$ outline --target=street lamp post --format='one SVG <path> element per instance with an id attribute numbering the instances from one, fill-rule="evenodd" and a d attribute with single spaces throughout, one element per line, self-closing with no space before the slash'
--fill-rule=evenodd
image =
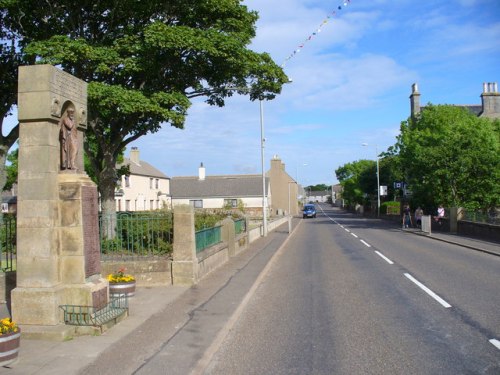
<path id="1" fill-rule="evenodd" d="M 261 141 L 261 158 L 262 180 L 262 200 L 263 222 L 263 236 L 266 237 L 267 235 L 267 211 L 266 192 L 265 169 L 265 153 L 264 148 L 265 150 L 264 126 L 264 121 L 263 104 L 262 100 L 259 100 L 260 112 Z"/>
<path id="2" fill-rule="evenodd" d="M 377 180 L 377 217 L 380 217 L 380 180 L 379 161 L 378 147 L 379 146 L 375 145 L 376 155 L 376 166 L 377 172 L 376 170 Z M 362 146 L 370 146 L 366 143 L 362 143 Z"/>

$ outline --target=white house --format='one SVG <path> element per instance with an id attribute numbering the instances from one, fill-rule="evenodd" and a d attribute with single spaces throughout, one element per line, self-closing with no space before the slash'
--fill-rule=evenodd
<path id="1" fill-rule="evenodd" d="M 146 211 L 159 209 L 165 207 L 171 207 L 170 190 L 170 178 L 148 163 L 140 160 L 138 147 L 133 147 L 130 152 L 129 159 L 125 158 L 124 164 L 129 166 L 130 172 L 130 176 L 122 176 L 115 193 L 116 211 Z"/>
<path id="2" fill-rule="evenodd" d="M 243 205 L 246 212 L 251 215 L 262 216 L 263 184 L 262 175 L 220 175 L 206 176 L 205 168 L 202 163 L 199 169 L 198 176 L 176 177 L 171 178 L 170 192 L 173 206 L 184 204 L 189 204 L 196 208 L 213 209 L 219 209 L 230 206 L 234 208 L 238 207 L 239 200 Z M 269 178 L 265 177 L 267 207 L 270 207 L 271 201 L 269 182 Z"/>

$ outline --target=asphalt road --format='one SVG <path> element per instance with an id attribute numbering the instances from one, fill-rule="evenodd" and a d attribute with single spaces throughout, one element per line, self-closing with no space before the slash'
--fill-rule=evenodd
<path id="1" fill-rule="evenodd" d="M 498 287 L 500 272 L 500 258 L 449 244 L 406 233 L 382 221 L 356 217 L 323 206 L 316 219 L 303 220 L 295 231 L 218 349 L 204 369 L 206 374 L 500 374 L 500 295 Z"/>

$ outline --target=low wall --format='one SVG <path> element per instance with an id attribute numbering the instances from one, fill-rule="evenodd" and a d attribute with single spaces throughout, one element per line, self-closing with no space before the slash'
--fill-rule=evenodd
<path id="1" fill-rule="evenodd" d="M 145 260 L 110 261 L 108 260 L 101 262 L 101 274 L 105 277 L 109 274 L 117 271 L 121 268 L 125 268 L 127 274 L 132 274 L 136 279 L 137 286 L 149 286 L 172 285 L 171 259 L 164 257 L 166 258 L 145 258 Z"/>
<path id="2" fill-rule="evenodd" d="M 473 237 L 488 241 L 500 243 L 500 226 L 491 224 L 466 221 L 458 221 L 458 233 L 461 235 Z"/>

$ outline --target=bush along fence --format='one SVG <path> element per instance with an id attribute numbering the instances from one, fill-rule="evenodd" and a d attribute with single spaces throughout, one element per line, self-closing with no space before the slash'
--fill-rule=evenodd
<path id="1" fill-rule="evenodd" d="M 171 212 L 167 211 L 155 212 L 119 213 L 112 216 L 100 216 L 99 221 L 101 249 L 102 260 L 121 258 L 124 259 L 133 259 L 138 257 L 171 256 L 173 248 L 173 216 Z"/>

